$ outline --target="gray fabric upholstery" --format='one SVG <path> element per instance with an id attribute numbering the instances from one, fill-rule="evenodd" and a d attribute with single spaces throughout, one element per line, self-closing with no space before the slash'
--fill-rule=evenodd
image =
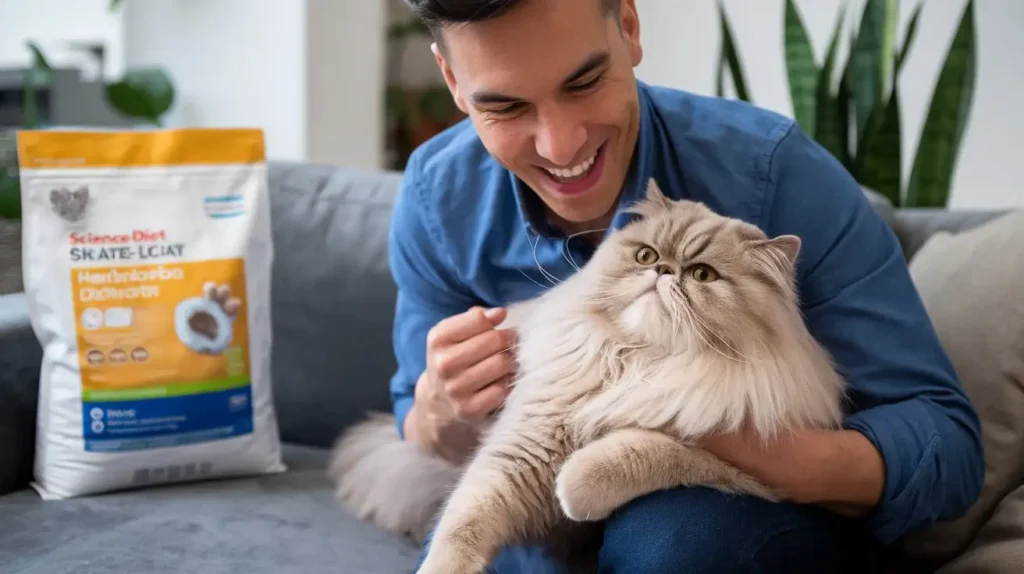
<path id="1" fill-rule="evenodd" d="M 42 355 L 41 349 L 28 323 L 28 316 L 23 293 L 0 296 L 0 496 L 21 487 L 31 479 L 31 468 L 34 455 L 35 427 L 38 384 L 38 370 Z"/>
<path id="2" fill-rule="evenodd" d="M 386 246 L 391 207 L 401 175 L 313 165 L 273 162 L 270 166 L 272 217 L 275 246 L 272 289 L 274 346 L 272 359 L 274 394 L 289 472 L 278 475 L 182 485 L 46 503 L 25 486 L 31 474 L 40 351 L 28 323 L 21 295 L 0 296 L 0 566 L 0 572 L 15 574 L 129 572 L 186 572 L 259 574 L 263 572 L 401 573 L 413 570 L 417 549 L 345 514 L 335 502 L 323 471 L 326 444 L 369 409 L 389 409 L 388 381 L 395 366 L 390 337 L 395 290 L 388 269 Z M 933 231 L 973 227 L 995 215 L 900 211 L 875 200 L 871 203 L 895 230 L 909 257 Z"/>
<path id="3" fill-rule="evenodd" d="M 1007 212 L 1003 210 L 944 210 L 922 209 L 904 209 L 897 212 L 895 230 L 907 258 L 911 259 L 930 237 L 937 232 L 945 232 L 956 233 L 975 228 Z"/>
<path id="4" fill-rule="evenodd" d="M 271 210 L 275 251 L 272 285 L 273 354 L 272 363 L 274 394 L 283 440 L 324 447 L 368 408 L 389 409 L 388 381 L 396 366 L 390 340 L 395 290 L 387 265 L 387 236 L 391 208 L 401 175 L 303 164 L 273 163 L 270 167 Z"/>
<path id="5" fill-rule="evenodd" d="M 323 473 L 324 453 L 319 449 L 291 447 L 284 449 L 285 462 L 292 468 L 288 473 L 262 477 L 142 490 L 42 504 L 35 493 L 27 490 L 0 497 L 0 568 L 4 574 L 181 574 L 279 574 L 286 571 L 307 574 L 400 574 L 414 571 L 418 547 L 368 525 L 339 509 Z"/>
<path id="6" fill-rule="evenodd" d="M 1024 214 L 1023 210 L 991 221 L 982 226 L 956 234 L 943 232 L 932 235 L 911 261 L 910 271 L 934 326 L 957 372 L 963 387 L 979 414 L 982 424 L 986 476 L 983 491 L 967 514 L 955 520 L 941 522 L 904 540 L 904 552 L 923 565 L 942 564 L 965 549 L 1008 494 L 1024 483 L 1024 459 L 1021 447 L 1024 442 L 1024 274 Z"/>

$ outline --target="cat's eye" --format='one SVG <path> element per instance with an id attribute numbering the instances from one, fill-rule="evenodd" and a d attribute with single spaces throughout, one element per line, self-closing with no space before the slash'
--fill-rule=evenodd
<path id="1" fill-rule="evenodd" d="M 658 253 L 653 248 L 646 246 L 642 246 L 636 253 L 636 261 L 643 265 L 650 265 L 656 262 L 659 258 Z"/>
<path id="2" fill-rule="evenodd" d="M 709 266 L 702 264 L 698 264 L 691 269 L 691 276 L 699 282 L 711 282 L 718 279 L 718 275 L 716 271 Z"/>

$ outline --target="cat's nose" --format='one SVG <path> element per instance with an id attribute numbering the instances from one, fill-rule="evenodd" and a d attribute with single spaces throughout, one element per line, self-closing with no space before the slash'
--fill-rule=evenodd
<path id="1" fill-rule="evenodd" d="M 658 275 L 671 275 L 673 272 L 670 266 L 664 263 L 660 263 L 655 265 L 655 269 Z"/>

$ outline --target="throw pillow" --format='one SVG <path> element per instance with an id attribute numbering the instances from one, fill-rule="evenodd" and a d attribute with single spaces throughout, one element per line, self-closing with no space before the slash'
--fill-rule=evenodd
<path id="1" fill-rule="evenodd" d="M 1021 486 L 1001 501 L 992 517 L 984 524 L 971 545 L 960 555 L 937 570 L 937 574 L 970 574 L 1019 572 L 1024 564 L 1024 486 Z"/>
<path id="2" fill-rule="evenodd" d="M 905 538 L 903 551 L 914 561 L 936 566 L 946 562 L 963 551 L 993 515 L 1005 497 L 1024 482 L 1024 376 L 1024 212 L 1012 212 L 971 230 L 953 235 L 945 232 L 937 233 L 926 242 L 910 262 L 910 271 L 940 339 L 981 419 L 986 463 L 986 475 L 982 495 L 965 515 L 956 520 L 942 522 Z"/>

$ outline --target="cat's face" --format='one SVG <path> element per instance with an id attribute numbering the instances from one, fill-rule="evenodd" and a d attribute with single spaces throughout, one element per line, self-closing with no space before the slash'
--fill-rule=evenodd
<path id="1" fill-rule="evenodd" d="M 644 340 L 679 353 L 696 345 L 735 355 L 744 338 L 771 336 L 770 311 L 794 305 L 793 267 L 801 242 L 794 235 L 768 239 L 757 227 L 736 219 L 719 216 L 702 204 L 667 199 L 652 181 L 646 198 L 633 209 L 642 217 L 612 236 L 594 255 L 598 284 L 592 294 L 593 308 L 616 326 L 628 340 Z"/>
<path id="2" fill-rule="evenodd" d="M 85 187 L 80 187 L 74 190 L 66 188 L 52 189 L 50 193 L 51 208 L 56 215 L 69 222 L 74 223 L 80 221 L 83 217 L 85 213 L 89 198 L 89 190 Z"/>

